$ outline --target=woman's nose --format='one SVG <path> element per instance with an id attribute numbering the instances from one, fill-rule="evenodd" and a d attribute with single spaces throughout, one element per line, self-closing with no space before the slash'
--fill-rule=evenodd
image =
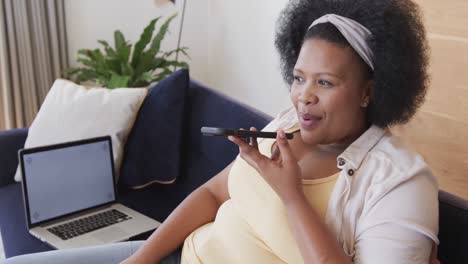
<path id="1" fill-rule="evenodd" d="M 311 85 L 304 86 L 299 95 L 299 102 L 303 103 L 305 105 L 312 104 L 316 104 L 319 100 L 316 94 L 315 88 L 313 84 L 309 84 Z"/>

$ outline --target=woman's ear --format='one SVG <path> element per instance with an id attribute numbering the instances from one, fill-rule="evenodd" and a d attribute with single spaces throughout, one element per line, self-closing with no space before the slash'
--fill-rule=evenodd
<path id="1" fill-rule="evenodd" d="M 364 108 L 368 106 L 372 97 L 373 90 L 374 86 L 374 82 L 373 80 L 369 80 L 367 81 L 366 82 L 365 87 L 363 90 L 363 92 L 361 98 L 361 102 L 360 106 Z"/>

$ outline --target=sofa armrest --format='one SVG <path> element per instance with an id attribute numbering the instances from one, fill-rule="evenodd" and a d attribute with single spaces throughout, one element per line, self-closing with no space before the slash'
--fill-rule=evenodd
<path id="1" fill-rule="evenodd" d="M 24 147 L 28 131 L 27 127 L 22 129 L 17 129 L 2 131 L 0 131 L 0 187 L 10 184 L 14 182 L 14 177 L 18 163 L 18 150 Z"/>
<path id="2" fill-rule="evenodd" d="M 468 248 L 468 201 L 444 191 L 439 191 L 439 237 L 440 243 L 438 253 L 439 260 L 443 263 L 467 263 L 468 257 L 468 253 L 466 249 Z"/>

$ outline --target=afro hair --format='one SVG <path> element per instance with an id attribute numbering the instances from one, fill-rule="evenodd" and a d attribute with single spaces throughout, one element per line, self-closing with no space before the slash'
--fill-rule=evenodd
<path id="1" fill-rule="evenodd" d="M 408 122 L 422 104 L 429 84 L 429 78 L 427 73 L 428 61 L 428 48 L 425 29 L 421 17 L 421 13 L 418 6 L 409 0 L 290 0 L 280 15 L 277 24 L 275 44 L 280 56 L 283 79 L 291 86 L 293 79 L 292 73 L 302 45 L 306 39 L 319 38 L 341 45 L 350 45 L 335 27 L 329 23 L 318 25 L 308 32 L 308 28 L 313 21 L 326 14 L 336 14 L 355 20 L 370 30 L 372 34 L 369 44 L 374 54 L 374 70 L 370 76 L 374 80 L 374 85 L 367 114 L 369 122 L 380 127 L 384 127 Z"/>

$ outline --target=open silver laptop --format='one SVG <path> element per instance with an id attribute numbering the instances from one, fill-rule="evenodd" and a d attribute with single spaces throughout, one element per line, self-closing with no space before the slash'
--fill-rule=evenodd
<path id="1" fill-rule="evenodd" d="M 131 209 L 116 202 L 116 186 L 115 182 L 111 138 L 108 136 L 42 147 L 19 150 L 19 159 L 23 178 L 22 183 L 27 225 L 30 233 L 39 239 L 58 249 L 92 246 L 127 240 L 134 236 L 157 228 L 160 223 Z"/>

